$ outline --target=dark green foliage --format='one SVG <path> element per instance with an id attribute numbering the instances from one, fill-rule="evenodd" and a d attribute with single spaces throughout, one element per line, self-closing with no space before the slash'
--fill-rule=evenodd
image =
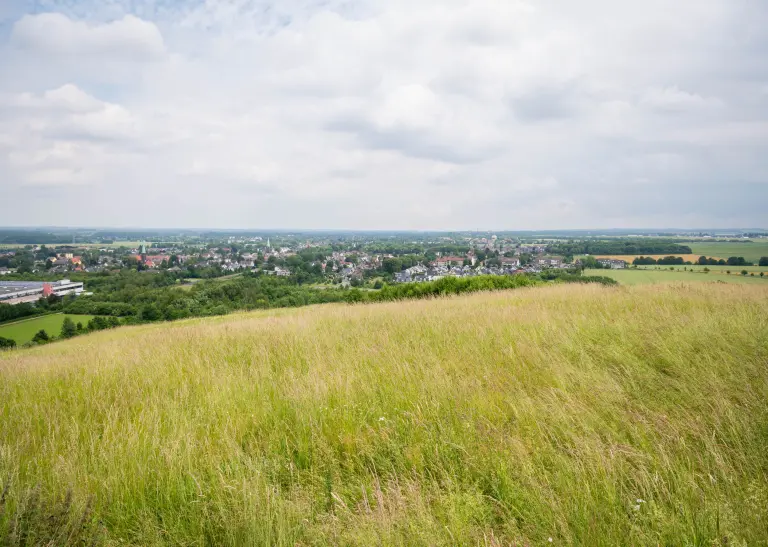
<path id="1" fill-rule="evenodd" d="M 678 244 L 668 240 L 658 239 L 645 239 L 637 240 L 631 239 L 629 240 L 603 241 L 572 241 L 555 243 L 549 246 L 548 251 L 553 254 L 566 255 L 629 255 L 652 254 L 692 254 L 690 247 Z"/>
<path id="2" fill-rule="evenodd" d="M 759 260 L 759 266 L 768 266 L 768 257 L 761 257 Z"/>
<path id="3" fill-rule="evenodd" d="M 690 264 L 681 257 L 673 256 L 667 256 L 656 260 L 651 257 L 640 256 L 632 261 L 634 265 L 679 265 Z M 699 260 L 699 264 L 708 263 L 708 262 L 702 262 L 701 259 L 704 258 L 706 261 L 706 257 L 702 257 Z M 718 261 L 713 261 L 712 264 L 718 264 Z"/>
<path id="4" fill-rule="evenodd" d="M 729 257 L 727 260 L 727 265 L 732 266 L 751 266 L 752 264 L 753 263 L 748 262 L 743 258 L 745 257 Z"/>
<path id="5" fill-rule="evenodd" d="M 708 258 L 705 256 L 700 256 L 697 262 L 700 265 L 726 265 L 726 261 L 722 259 Z"/>
<path id="6" fill-rule="evenodd" d="M 9 321 L 31 316 L 36 315 L 42 312 L 42 310 L 33 306 L 28 303 L 23 303 L 15 305 L 12 305 L 0 303 L 0 322 Z"/>
<path id="7" fill-rule="evenodd" d="M 0 349 L 11 348 L 15 347 L 16 346 L 16 342 L 15 340 L 2 337 L 0 337 Z"/>
<path id="8" fill-rule="evenodd" d="M 66 316 L 62 324 L 61 331 L 61 338 L 71 338 L 77 334 L 77 330 L 75 324 L 71 318 L 67 317 Z"/>
<path id="9" fill-rule="evenodd" d="M 50 337 L 47 332 L 43 329 L 42 329 L 36 333 L 32 340 L 32 342 L 40 344 L 41 343 L 45 343 L 49 341 L 50 341 Z"/>

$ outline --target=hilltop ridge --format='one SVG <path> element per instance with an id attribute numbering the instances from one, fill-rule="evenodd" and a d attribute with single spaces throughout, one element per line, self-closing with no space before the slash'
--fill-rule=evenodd
<path id="1" fill-rule="evenodd" d="M 624 287 L 558 285 L 426 300 L 360 305 L 335 304 L 121 328 L 29 350 L 0 353 L 0 490 L 7 489 L 0 517 L 0 539 L 26 536 L 44 542 L 64 538 L 135 544 L 524 544 L 671 544 L 720 542 L 758 544 L 768 541 L 768 454 L 768 290 L 756 286 L 695 284 Z"/>

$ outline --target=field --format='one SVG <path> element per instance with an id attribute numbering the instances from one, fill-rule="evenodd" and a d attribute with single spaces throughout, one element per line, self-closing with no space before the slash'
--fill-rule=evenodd
<path id="1" fill-rule="evenodd" d="M 604 258 L 622 260 L 630 264 L 636 258 L 643 256 L 656 259 L 657 260 L 669 256 L 677 256 L 683 258 L 684 261 L 689 261 L 694 263 L 699 259 L 701 255 L 687 254 L 650 254 L 648 255 L 594 255 L 597 259 Z M 723 257 L 712 255 L 708 255 L 706 256 L 719 259 Z"/>
<path id="2" fill-rule="evenodd" d="M 720 258 L 727 258 L 732 256 L 743 257 L 747 260 L 757 264 L 760 258 L 768 255 L 768 239 L 758 239 L 748 243 L 711 242 L 713 241 L 699 242 L 698 241 L 681 243 L 690 247 L 693 252 L 697 257 L 701 255 L 712 256 Z"/>
<path id="3" fill-rule="evenodd" d="M 0 492 L 7 486 L 4 512 L 0 512 L 0 542 L 54 545 L 97 542 L 131 545 L 757 545 L 768 543 L 768 286 L 691 284 L 620 287 L 560 285 L 440 299 L 369 305 L 327 305 L 133 327 L 104 331 L 29 350 L 0 353 Z"/>
<path id="4" fill-rule="evenodd" d="M 0 337 L 10 338 L 16 341 L 18 345 L 31 341 L 35 334 L 43 328 L 51 336 L 59 336 L 63 322 L 65 317 L 69 317 L 76 323 L 81 322 L 84 327 L 93 316 L 85 315 L 75 315 L 54 314 L 8 323 L 0 324 Z"/>
<path id="5" fill-rule="evenodd" d="M 738 267 L 734 266 L 721 269 L 710 268 L 710 273 L 705 273 L 701 270 L 691 271 L 683 271 L 684 266 L 674 266 L 674 271 L 669 270 L 670 266 L 664 266 L 655 267 L 651 266 L 644 268 L 630 268 L 622 270 L 585 270 L 585 275 L 600 275 L 613 278 L 623 285 L 650 284 L 680 281 L 685 282 L 721 282 L 743 284 L 754 284 L 768 287 L 768 277 L 760 278 L 759 271 L 768 272 L 766 268 L 760 268 Z M 740 275 L 741 270 L 754 270 L 755 277 Z M 730 275 L 726 274 L 727 269 L 731 271 Z"/>
<path id="6" fill-rule="evenodd" d="M 142 243 L 138 241 L 116 241 L 110 244 L 96 243 L 81 243 L 77 242 L 73 244 L 75 247 L 96 248 L 116 248 L 121 247 L 136 248 Z M 0 243 L 0 249 L 15 249 L 24 248 L 30 244 L 10 244 Z M 44 244 L 50 247 L 73 245 L 70 241 L 69 243 L 47 243 L 49 244 L 41 243 L 40 245 Z"/>

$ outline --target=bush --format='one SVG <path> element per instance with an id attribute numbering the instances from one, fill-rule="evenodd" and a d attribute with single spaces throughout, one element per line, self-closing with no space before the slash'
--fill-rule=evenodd
<path id="1" fill-rule="evenodd" d="M 61 331 L 61 338 L 69 338 L 73 337 L 77 334 L 77 330 L 75 324 L 71 318 L 67 317 L 66 316 L 62 324 Z"/>
<path id="2" fill-rule="evenodd" d="M 42 329 L 36 333 L 32 340 L 33 343 L 43 344 L 49 342 L 51 339 L 47 332 L 43 329 Z"/>
<path id="3" fill-rule="evenodd" d="M 16 346 L 16 342 L 15 340 L 2 337 L 0 337 L 0 349 L 11 348 L 15 347 Z"/>

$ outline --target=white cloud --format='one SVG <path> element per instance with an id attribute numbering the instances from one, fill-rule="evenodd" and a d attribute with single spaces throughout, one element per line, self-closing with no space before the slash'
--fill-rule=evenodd
<path id="1" fill-rule="evenodd" d="M 14 46 L 53 56 L 109 56 L 115 59 L 133 59 L 140 60 L 157 58 L 163 55 L 165 49 L 162 35 L 153 23 L 128 15 L 118 20 L 102 24 L 90 24 L 80 21 L 74 21 L 59 13 L 43 13 L 38 15 L 26 15 L 14 24 L 11 36 L 11 42 Z"/>
<path id="2" fill-rule="evenodd" d="M 755 204 L 767 199 L 768 160 L 762 150 L 768 119 L 765 90 L 768 44 L 753 30 L 734 40 L 740 29 L 758 29 L 768 18 L 764 5 L 754 0 L 683 0 L 672 6 L 662 0 L 639 3 L 496 0 L 359 0 L 214 0 L 165 3 L 152 0 L 114 0 L 106 3 L 45 1 L 45 13 L 18 15 L 6 42 L 0 47 L 0 191 L 20 198 L 6 223 L 72 223 L 61 211 L 84 205 L 82 223 L 250 227 L 447 228 L 522 228 L 671 225 L 681 219 L 702 225 L 759 224 L 764 214 Z M 30 192 L 42 186 L 70 190 L 51 197 Z M 163 210 L 159 218 L 136 218 L 134 210 Z M 120 203 L 107 214 L 87 204 Z M 667 202 L 647 197 L 662 192 Z"/>

